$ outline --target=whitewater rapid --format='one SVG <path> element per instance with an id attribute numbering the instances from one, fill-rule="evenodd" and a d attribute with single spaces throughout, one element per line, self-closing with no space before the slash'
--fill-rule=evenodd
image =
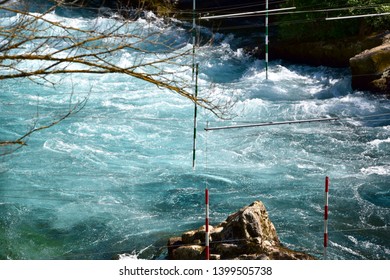
<path id="1" fill-rule="evenodd" d="M 134 257 L 150 259 L 165 257 L 167 238 L 201 226 L 204 219 L 203 191 L 206 186 L 210 189 L 210 224 L 218 224 L 231 213 L 256 200 L 263 200 L 283 244 L 319 257 L 322 253 L 324 188 L 325 176 L 331 179 L 329 206 L 329 240 L 328 257 L 332 259 L 388 259 L 390 255 L 390 195 L 389 182 L 390 160 L 390 103 L 386 98 L 352 90 L 349 70 L 289 64 L 283 61 L 271 61 L 269 80 L 265 79 L 264 61 L 256 59 L 233 47 L 237 37 L 218 34 L 214 43 L 201 46 L 196 50 L 199 67 L 199 94 L 210 95 L 231 105 L 229 120 L 221 120 L 211 113 L 199 108 L 198 123 L 196 169 L 192 170 L 192 149 L 194 104 L 181 96 L 127 76 L 118 74 L 96 75 L 76 75 L 59 79 L 55 88 L 25 80 L 9 80 L 1 82 L 0 121 L 0 136 L 11 140 L 30 127 L 39 107 L 40 117 L 49 118 L 63 114 L 69 107 L 70 90 L 74 101 L 89 97 L 84 110 L 52 128 L 35 133 L 28 140 L 28 145 L 0 159 L 0 259 L 109 259 L 120 253 L 129 253 Z M 156 17 L 152 22 L 141 19 L 133 23 L 139 27 L 160 30 L 173 41 L 178 40 L 178 48 L 191 49 L 191 33 L 179 24 L 168 25 Z M 330 117 L 340 119 L 332 122 L 205 132 L 206 127 Z M 53 13 L 49 17 L 78 27 L 105 26 L 116 20 L 108 18 L 65 18 Z M 120 57 L 114 57 L 115 63 L 130 64 L 138 54 L 124 51 Z M 192 80 L 190 57 L 187 68 L 180 68 L 180 79 Z M 17 17 L 0 18 L 0 24 Z"/>

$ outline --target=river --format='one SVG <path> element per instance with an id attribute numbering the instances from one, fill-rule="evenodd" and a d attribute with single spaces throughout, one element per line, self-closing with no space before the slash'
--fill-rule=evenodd
<path id="1" fill-rule="evenodd" d="M 239 37 L 219 34 L 213 44 L 201 45 L 196 51 L 196 58 L 199 63 L 199 95 L 207 92 L 225 102 L 231 100 L 230 120 L 221 120 L 206 110 L 198 108 L 196 169 L 192 168 L 193 127 L 194 105 L 184 97 L 139 80 L 118 74 L 92 75 L 77 75 L 60 79 L 55 89 L 29 80 L 6 80 L 1 82 L 0 119 L 0 138 L 12 139 L 29 129 L 36 115 L 55 117 L 67 112 L 71 88 L 75 99 L 89 96 L 87 104 L 79 113 L 52 127 L 32 134 L 26 146 L 0 158 L 0 259 L 110 259 L 118 253 L 129 253 L 133 258 L 160 259 L 165 258 L 167 238 L 201 226 L 204 221 L 204 190 L 207 185 L 210 191 L 210 223 L 216 226 L 230 214 L 256 200 L 263 201 L 284 245 L 322 258 L 323 242 L 324 183 L 326 175 L 330 178 L 328 259 L 390 259 L 390 102 L 386 98 L 352 90 L 349 70 L 290 64 L 284 61 L 270 61 L 269 80 L 265 80 L 264 61 L 249 56 L 234 47 Z M 151 22 L 141 19 L 133 23 L 142 28 L 156 28 L 172 39 L 181 42 L 181 48 L 191 48 L 192 34 L 178 24 L 170 25 L 157 18 Z M 236 129 L 206 132 L 203 128 L 255 123 L 310 119 L 338 117 L 337 121 Z M 107 25 L 116 19 L 73 16 L 52 13 L 50 17 L 76 27 L 85 26 Z M 131 63 L 138 54 L 123 50 L 121 57 L 112 58 L 121 63 Z M 189 59 L 189 70 L 179 74 L 190 82 L 192 75 Z M 17 19 L 16 15 L 0 18 L 0 24 Z"/>

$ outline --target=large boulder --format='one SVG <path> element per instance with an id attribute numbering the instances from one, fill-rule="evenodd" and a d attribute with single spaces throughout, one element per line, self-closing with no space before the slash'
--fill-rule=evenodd
<path id="1" fill-rule="evenodd" d="M 248 206 L 229 216 L 223 224 L 223 229 L 221 232 L 221 239 L 226 241 L 235 240 L 240 240 L 246 242 L 254 242 L 260 244 L 267 241 L 273 245 L 279 245 L 279 239 L 277 235 L 276 230 L 273 224 L 270 220 L 264 204 L 260 201 L 256 201 Z"/>
<path id="2" fill-rule="evenodd" d="M 314 259 L 314 257 L 305 253 L 291 250 L 281 245 L 275 227 L 269 218 L 267 211 L 263 203 L 259 201 L 256 201 L 250 205 L 229 216 L 224 222 L 214 227 L 210 227 L 210 247 L 211 259 L 278 259 L 294 260 L 299 259 Z M 196 230 L 184 232 L 181 237 L 175 237 L 168 240 L 168 259 L 205 259 L 205 229 L 204 226 Z"/>
<path id="3" fill-rule="evenodd" d="M 390 34 L 384 43 L 377 47 L 365 51 L 357 55 L 350 59 L 350 64 L 352 76 L 352 87 L 357 90 L 365 90 L 389 94 L 390 92 Z"/>
<path id="4" fill-rule="evenodd" d="M 296 63 L 302 63 L 315 66 L 320 66 L 320 65 L 332 67 L 348 67 L 350 58 L 358 54 L 367 49 L 370 49 L 382 44 L 383 39 L 381 34 L 377 35 L 373 35 L 360 38 L 358 37 L 351 37 L 335 40 L 309 42 L 289 41 L 280 41 L 276 40 L 270 43 L 270 58 L 281 58 Z"/>

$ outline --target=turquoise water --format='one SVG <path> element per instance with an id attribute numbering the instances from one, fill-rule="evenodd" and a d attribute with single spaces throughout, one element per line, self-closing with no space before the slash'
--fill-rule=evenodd
<path id="1" fill-rule="evenodd" d="M 389 185 L 390 163 L 390 102 L 383 97 L 351 91 L 349 70 L 286 64 L 282 61 L 271 61 L 269 79 L 265 80 L 264 61 L 249 57 L 232 46 L 240 39 L 227 35 L 219 35 L 215 43 L 198 48 L 200 95 L 212 94 L 217 100 L 234 100 L 231 110 L 232 120 L 224 121 L 199 108 L 196 169 L 192 170 L 193 104 L 181 96 L 129 77 L 117 74 L 64 76 L 54 88 L 27 80 L 7 80 L 1 82 L 0 119 L 0 139 L 14 139 L 28 131 L 38 116 L 41 124 L 68 111 L 70 101 L 76 102 L 90 96 L 84 109 L 56 126 L 31 135 L 26 146 L 0 158 L 0 259 L 109 259 L 119 253 L 129 253 L 135 258 L 165 258 L 167 238 L 201 226 L 204 220 L 204 187 L 210 188 L 210 221 L 217 225 L 231 213 L 256 200 L 263 200 L 283 244 L 292 248 L 305 251 L 318 257 L 322 255 L 324 187 L 325 175 L 331 179 L 329 203 L 329 240 L 328 257 L 332 259 L 390 259 L 390 189 Z M 210 127 L 261 122 L 307 119 L 338 116 L 340 121 L 204 132 L 208 121 Z M 166 25 L 159 18 L 151 23 L 144 20 L 135 22 L 139 28 L 159 29 L 182 49 L 191 48 L 191 34 L 178 26 Z M 53 13 L 52 18 L 79 27 L 113 24 L 114 19 L 100 18 L 65 18 Z M 120 56 L 111 59 L 121 63 L 131 63 L 137 54 L 124 50 Z M 180 71 L 181 78 L 191 81 L 190 57 L 187 71 Z M 12 16 L 0 19 L 0 25 L 18 18 Z M 1 147 L 1 152 L 8 152 L 10 147 Z"/>

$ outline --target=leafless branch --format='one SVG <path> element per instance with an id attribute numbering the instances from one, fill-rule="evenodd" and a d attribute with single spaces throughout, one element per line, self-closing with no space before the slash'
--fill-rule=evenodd
<path id="1" fill-rule="evenodd" d="M 0 5 L 0 9 L 17 15 L 14 20 L 0 27 L 0 80 L 29 78 L 36 82 L 42 81 L 49 82 L 54 75 L 75 74 L 101 74 L 114 73 L 126 75 L 155 85 L 159 88 L 169 90 L 186 98 L 220 117 L 226 117 L 227 105 L 207 97 L 195 98 L 193 92 L 193 86 L 190 80 L 186 80 L 178 75 L 181 71 L 191 71 L 191 58 L 192 50 L 176 44 L 168 39 L 157 29 L 147 28 L 129 20 L 112 20 L 112 26 L 100 26 L 99 18 L 96 19 L 95 26 L 87 28 L 73 26 L 64 22 L 54 20 L 49 14 L 57 7 L 52 7 L 43 13 L 30 13 L 26 11 Z M 70 108 L 68 112 L 56 120 L 48 124 L 33 128 L 15 140 L 6 140 L 0 139 L 0 145 L 25 145 L 25 139 L 35 132 L 52 127 L 82 109 L 86 105 L 86 100 Z M 113 57 L 120 56 L 122 52 L 130 52 L 136 54 L 132 64 L 123 66 L 113 62 Z M 168 66 L 175 69 L 177 71 L 167 70 Z"/>

